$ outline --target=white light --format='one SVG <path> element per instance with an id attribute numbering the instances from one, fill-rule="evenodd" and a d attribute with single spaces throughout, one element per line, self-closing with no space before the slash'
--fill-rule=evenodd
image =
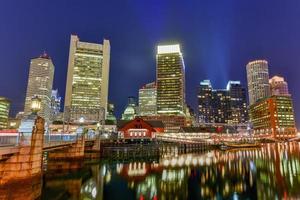
<path id="1" fill-rule="evenodd" d="M 159 54 L 174 53 L 180 53 L 180 45 L 178 44 L 174 45 L 162 45 L 157 47 L 157 53 Z"/>
<path id="2" fill-rule="evenodd" d="M 84 123 L 85 120 L 84 117 L 80 117 L 79 119 L 79 123 Z"/>

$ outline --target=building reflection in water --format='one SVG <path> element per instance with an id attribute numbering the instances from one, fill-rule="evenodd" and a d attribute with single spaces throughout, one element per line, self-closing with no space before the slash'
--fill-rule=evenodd
<path id="1" fill-rule="evenodd" d="M 0 186 L 0 199 L 37 199 L 40 195 L 40 199 L 95 199 L 99 200 L 110 199 L 164 200 L 171 199 L 188 199 L 192 200 L 201 199 L 300 199 L 300 148 L 300 143 L 291 143 L 289 144 L 266 144 L 262 148 L 256 149 L 221 151 L 215 150 L 198 154 L 184 154 L 172 153 L 163 155 L 158 161 L 149 163 L 139 160 L 127 163 L 122 162 L 116 163 L 111 163 L 107 162 L 102 164 L 90 165 L 80 171 L 63 173 L 62 174 L 45 172 L 43 183 L 43 187 L 41 179 L 20 184 L 5 186 Z"/>
<path id="2" fill-rule="evenodd" d="M 191 154 L 171 156 L 164 155 L 162 159 L 157 163 L 133 162 L 126 164 L 122 163 L 111 165 L 110 173 L 105 175 L 111 177 L 108 179 L 114 179 L 118 176 L 126 180 L 128 184 L 128 190 L 135 190 L 135 199 L 142 199 L 224 199 L 270 199 L 293 198 L 300 198 L 300 192 L 298 189 L 300 185 L 300 173 L 299 169 L 300 161 L 300 147 L 299 143 L 292 143 L 288 144 L 266 144 L 262 148 L 256 149 L 221 151 L 212 151 L 201 154 Z M 107 193 L 103 196 L 108 199 L 110 194 Z M 104 188 L 111 183 L 104 182 Z"/>

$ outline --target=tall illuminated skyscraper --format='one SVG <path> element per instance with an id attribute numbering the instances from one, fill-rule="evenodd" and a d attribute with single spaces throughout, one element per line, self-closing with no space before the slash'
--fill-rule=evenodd
<path id="1" fill-rule="evenodd" d="M 76 121 L 83 117 L 87 123 L 88 122 L 99 121 L 101 116 L 103 117 L 103 113 L 106 113 L 107 108 L 109 76 L 110 48 L 110 41 L 104 39 L 103 44 L 89 43 L 80 41 L 77 35 L 71 35 L 69 55 L 68 71 L 66 88 L 65 103 L 65 116 L 71 121 Z"/>
<path id="2" fill-rule="evenodd" d="M 185 95 L 185 67 L 183 57 L 178 43 L 173 45 L 159 45 L 157 49 L 157 57 L 156 55 L 157 63 L 157 68 L 156 72 L 157 82 L 157 114 L 162 115 L 184 115 Z"/>
<path id="3" fill-rule="evenodd" d="M 250 105 L 254 104 L 257 101 L 263 98 L 268 97 L 269 97 L 271 93 L 270 90 L 269 79 L 268 62 L 265 60 L 254 60 L 256 61 L 249 62 L 246 67 L 247 73 L 248 90 L 249 96 L 249 101 Z"/>
<path id="4" fill-rule="evenodd" d="M 156 115 L 157 106 L 156 102 L 157 94 L 156 83 L 154 82 L 144 85 L 142 88 L 139 89 L 139 115 L 142 116 Z"/>
<path id="5" fill-rule="evenodd" d="M 31 112 L 31 101 L 34 96 L 38 96 L 41 100 L 41 110 L 37 113 L 42 117 L 49 122 L 51 114 L 51 97 L 52 89 L 54 74 L 54 70 L 55 68 L 51 59 L 45 52 L 41 57 L 31 59 L 30 66 L 28 82 L 25 103 L 24 112 L 24 116 L 28 116 Z"/>
<path id="6" fill-rule="evenodd" d="M 273 76 L 269 81 L 270 85 L 271 95 L 284 95 L 288 96 L 290 95 L 288 89 L 288 85 L 286 81 L 285 81 L 283 77 L 277 76 Z"/>

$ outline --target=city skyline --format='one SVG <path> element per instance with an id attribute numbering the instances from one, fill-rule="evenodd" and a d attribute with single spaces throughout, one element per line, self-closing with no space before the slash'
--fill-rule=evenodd
<path id="1" fill-rule="evenodd" d="M 159 42 L 175 41 L 183 45 L 182 51 L 186 64 L 187 102 L 196 108 L 195 103 L 197 99 L 196 89 L 199 82 L 204 79 L 211 79 L 213 84 L 219 88 L 230 80 L 241 80 L 242 84 L 246 86 L 246 65 L 249 61 L 257 59 L 264 59 L 268 60 L 269 64 L 270 77 L 277 75 L 283 76 L 289 84 L 289 88 L 294 102 L 296 114 L 296 119 L 299 123 L 298 115 L 300 109 L 297 107 L 300 97 L 297 93 L 297 86 L 299 83 L 296 77 L 298 64 L 295 46 L 292 45 L 291 39 L 285 38 L 286 44 L 276 43 L 278 50 L 269 49 L 272 39 L 257 36 L 255 41 L 260 44 L 252 44 L 252 40 L 240 41 L 240 43 L 250 49 L 245 51 L 241 54 L 235 55 L 232 59 L 227 53 L 234 54 L 235 50 L 220 52 L 216 52 L 216 45 L 224 48 L 225 39 L 220 36 L 209 36 L 207 32 L 212 31 L 212 29 L 197 31 L 199 33 L 203 33 L 202 37 L 190 37 L 185 31 L 173 34 L 168 31 L 160 33 L 148 40 L 146 45 L 137 42 L 131 46 L 128 45 L 128 40 L 120 41 L 124 38 L 122 36 L 119 40 L 107 25 L 102 28 L 91 29 L 85 30 L 83 25 L 76 26 L 73 24 L 72 28 L 67 28 L 62 31 L 57 31 L 57 36 L 47 42 L 38 35 L 43 35 L 43 31 L 38 34 L 34 34 L 35 42 L 17 48 L 22 49 L 20 54 L 12 50 L 8 51 L 8 58 L 13 56 L 16 61 L 7 61 L 7 58 L 0 57 L 3 61 L 2 70 L 9 73 L 1 79 L 0 86 L 1 96 L 8 97 L 12 102 L 12 107 L 13 113 L 21 111 L 23 106 L 26 90 L 24 86 L 27 82 L 29 59 L 38 55 L 44 50 L 49 53 L 57 70 L 55 74 L 54 88 L 58 88 L 61 94 L 64 94 L 66 79 L 68 48 L 66 45 L 71 33 L 75 31 L 85 41 L 99 41 L 104 38 L 110 40 L 112 47 L 109 100 L 116 105 L 117 114 L 119 117 L 126 104 L 127 96 L 137 96 L 138 88 L 150 81 L 155 79 L 155 48 Z M 166 20 L 165 25 L 170 25 L 173 30 L 176 24 L 170 20 Z M 252 4 L 248 4 L 254 7 L 257 12 L 261 13 L 257 2 Z M 287 52 L 283 52 L 280 47 L 286 47 L 291 44 L 291 48 Z M 273 27 L 274 33 L 273 37 L 277 38 L 280 31 Z M 212 19 L 217 24 L 222 22 L 220 16 Z M 228 17 L 228 6 L 224 6 L 225 12 L 220 14 Z M 13 20 L 10 27 L 7 30 L 13 29 L 18 23 Z M 191 39 L 196 42 L 200 40 L 204 43 L 197 43 L 200 47 L 196 47 L 196 45 L 191 43 Z M 146 14 L 138 13 L 141 17 L 152 16 L 151 12 Z M 296 22 L 291 21 L 288 27 L 293 31 L 293 26 Z M 12 84 L 6 77 L 12 80 L 15 76 L 19 80 L 13 79 L 17 83 Z M 269 24 L 262 23 L 257 25 L 262 29 Z M 296 33 L 286 33 L 284 37 L 291 37 Z M 222 57 L 231 61 L 228 63 L 220 61 Z M 206 38 L 210 38 L 210 45 L 203 42 Z M 127 89 L 125 91 L 119 90 L 119 86 L 123 86 Z M 4 34 L 2 38 L 14 39 Z M 271 17 L 274 11 L 266 11 Z M 293 5 L 292 4 L 288 7 L 299 7 L 299 4 Z M 0 49 L 1 53 L 6 56 L 4 49 Z M 282 11 L 279 16 L 286 14 L 287 11 Z M 275 10 L 281 7 L 275 3 Z M 204 53 L 202 48 L 207 48 L 208 52 Z M 127 39 L 133 37 L 129 34 L 126 34 Z M 201 22 L 209 28 L 209 23 Z M 241 3 L 236 7 L 248 5 Z M 221 40 L 218 44 L 213 44 L 217 40 Z M 122 80 L 119 80 L 119 74 L 122 74 Z M 211 10 L 215 10 L 208 5 L 205 5 Z M 78 10 L 75 5 L 71 9 Z M 15 75 L 15 70 L 21 71 Z M 4 47 L 8 48 L 5 40 Z M 199 17 L 199 20 L 204 20 L 204 18 Z M 191 5 L 185 5 L 189 9 Z M 153 6 L 151 10 L 157 10 Z M 129 53 L 123 52 L 129 49 Z M 9 89 L 7 85 L 13 85 Z M 164 13 L 158 9 L 157 12 Z M 8 15 L 7 11 L 2 13 Z M 21 37 L 28 37 L 26 34 Z M 62 5 L 61 9 L 67 5 Z M 246 24 L 251 22 L 246 20 Z M 192 23 L 189 28 L 196 23 Z M 263 2 L 262 7 L 266 6 Z M 198 60 L 197 55 L 201 56 Z M 121 64 L 127 61 L 127 64 Z M 196 48 L 195 53 L 192 51 Z M 170 12 L 174 12 L 173 8 Z M 259 17 L 263 17 L 262 13 Z M 183 27 L 182 23 L 178 23 Z M 139 32 L 143 32 L 139 28 Z M 57 51 L 54 49 L 61 49 Z"/>

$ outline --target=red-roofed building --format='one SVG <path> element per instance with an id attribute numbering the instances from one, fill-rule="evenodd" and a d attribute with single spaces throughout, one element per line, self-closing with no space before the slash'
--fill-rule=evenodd
<path id="1" fill-rule="evenodd" d="M 162 122 L 160 121 L 146 121 L 141 118 L 136 118 L 130 121 L 118 121 L 117 126 L 118 130 L 122 135 L 124 139 L 137 140 L 142 140 L 153 139 L 157 133 L 163 133 L 164 131 L 164 126 Z"/>

